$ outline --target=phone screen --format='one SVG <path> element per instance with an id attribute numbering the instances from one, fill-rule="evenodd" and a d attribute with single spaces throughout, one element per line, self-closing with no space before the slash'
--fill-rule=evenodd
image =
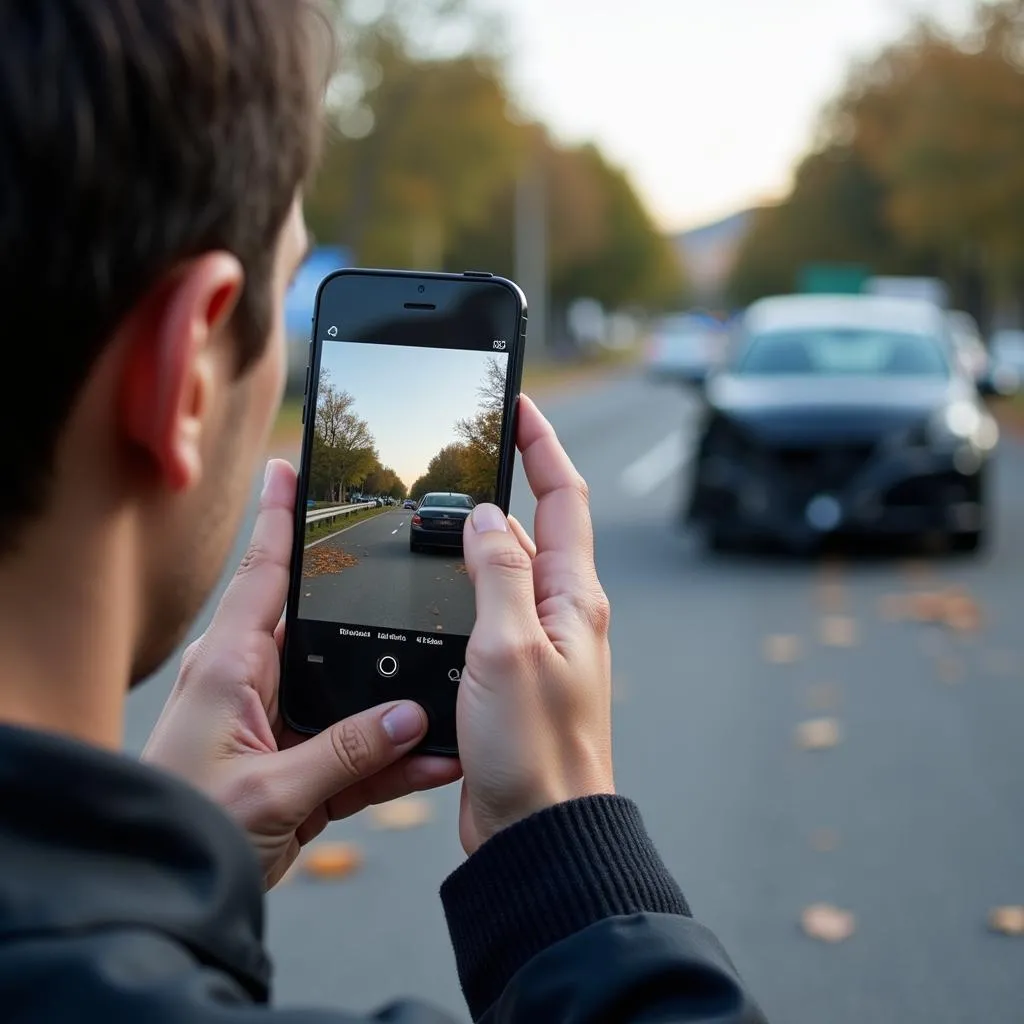
<path id="1" fill-rule="evenodd" d="M 294 588 L 286 663 L 293 714 L 319 728 L 354 711 L 392 699 L 413 698 L 423 704 L 431 718 L 431 748 L 454 750 L 454 702 L 475 617 L 474 591 L 464 559 L 463 532 L 474 506 L 484 502 L 507 503 L 506 486 L 510 399 L 510 347 L 507 338 L 427 335 L 413 325 L 382 340 L 371 333 L 346 337 L 345 324 L 319 318 L 320 339 L 307 391 L 301 569 Z"/>

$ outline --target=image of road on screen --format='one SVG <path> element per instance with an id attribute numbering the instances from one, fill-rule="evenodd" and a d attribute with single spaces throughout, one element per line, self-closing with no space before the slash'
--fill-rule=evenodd
<path id="1" fill-rule="evenodd" d="M 474 595 L 463 558 L 462 537 L 466 519 L 477 503 L 495 501 L 508 357 L 487 351 L 426 348 L 327 341 L 323 350 L 315 405 L 299 616 L 305 619 L 438 634 L 469 635 L 475 619 Z"/>

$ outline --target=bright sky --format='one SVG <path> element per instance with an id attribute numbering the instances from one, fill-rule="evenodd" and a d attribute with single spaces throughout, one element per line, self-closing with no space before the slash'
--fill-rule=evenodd
<path id="1" fill-rule="evenodd" d="M 659 223 L 668 230 L 693 227 L 784 192 L 793 166 L 807 148 L 818 109 L 841 87 L 850 58 L 871 55 L 881 45 L 898 37 L 915 11 L 924 9 L 954 24 L 964 22 L 971 0 L 526 0 L 486 0 L 507 15 L 512 36 L 514 85 L 527 110 L 545 120 L 565 141 L 596 141 L 630 176 Z"/>
<path id="2" fill-rule="evenodd" d="M 360 343 L 325 342 L 321 359 L 321 373 L 329 371 L 332 385 L 354 396 L 353 411 L 366 421 L 375 439 L 381 464 L 392 467 L 408 488 L 426 471 L 429 461 L 443 447 L 458 440 L 454 429 L 458 420 L 475 415 L 479 405 L 478 390 L 485 380 L 486 362 L 493 357 L 507 361 L 507 357 L 487 351 L 432 349 Z"/>

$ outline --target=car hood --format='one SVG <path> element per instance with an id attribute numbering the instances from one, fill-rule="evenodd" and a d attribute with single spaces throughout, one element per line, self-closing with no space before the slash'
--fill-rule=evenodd
<path id="1" fill-rule="evenodd" d="M 851 378 L 801 377 L 743 378 L 723 374 L 708 384 L 708 399 L 713 409 L 768 441 L 797 444 L 816 439 L 837 442 L 866 442 L 918 423 L 954 400 L 977 400 L 964 383 L 956 379 L 914 378 Z"/>

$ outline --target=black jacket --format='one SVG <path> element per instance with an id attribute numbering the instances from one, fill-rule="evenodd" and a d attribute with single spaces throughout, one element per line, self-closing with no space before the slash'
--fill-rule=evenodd
<path id="1" fill-rule="evenodd" d="M 0 726 L 0 1020 L 8 1024 L 356 1024 L 358 1018 L 333 1010 L 273 1010 L 268 1007 L 270 967 L 263 945 L 263 901 L 260 871 L 246 838 L 221 810 L 187 786 L 142 765 L 56 737 Z M 473 1018 L 494 1024 L 613 1024 L 617 1022 L 763 1022 L 715 937 L 691 920 L 686 902 L 652 846 L 633 803 L 609 797 L 572 802 L 537 815 L 490 840 L 446 881 L 441 891 L 463 987 Z M 401 1004 L 382 1011 L 371 1020 L 396 1024 L 450 1024 L 449 1017 L 419 1005 Z"/>

